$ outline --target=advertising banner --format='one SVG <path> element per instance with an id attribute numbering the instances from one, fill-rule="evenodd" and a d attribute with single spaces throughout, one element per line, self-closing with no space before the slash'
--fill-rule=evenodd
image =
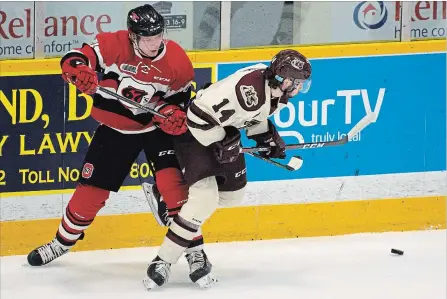
<path id="1" fill-rule="evenodd" d="M 23 58 L 30 58 L 34 57 L 34 4 L 31 2 L 2 2 L 0 9 L 0 59 Z"/>
<path id="2" fill-rule="evenodd" d="M 446 71 L 446 57 L 444 53 L 312 60 L 313 72 L 311 91 L 291 99 L 287 107 L 271 118 L 287 143 L 329 141 L 343 137 L 359 120 L 369 113 L 377 115 L 375 121 L 346 145 L 328 148 L 289 151 L 287 156 L 300 155 L 305 161 L 300 171 L 289 172 L 249 156 L 247 172 L 250 181 L 263 181 L 289 179 L 338 177 L 437 171 L 445 171 L 446 118 L 445 91 Z M 37 75 L 33 76 L 8 76 L 0 78 L 0 193 L 7 192 L 72 189 L 79 174 L 79 168 L 97 124 L 89 115 L 92 102 L 89 96 L 78 93 L 73 86 L 65 85 L 59 75 Z M 140 185 L 139 177 L 150 180 L 149 167 L 145 166 L 145 157 L 140 155 L 123 185 Z M 196 78 L 195 89 L 214 78 L 214 70 L 212 65 L 195 65 Z M 224 63 L 217 66 L 217 78 L 221 79 L 256 61 L 251 63 Z M 253 142 L 243 138 L 244 146 L 253 146 Z M 428 74 L 423 77 L 415 74 Z"/>
<path id="3" fill-rule="evenodd" d="M 295 11 L 300 17 L 300 23 L 295 23 L 294 34 L 294 44 L 300 44 L 330 43 L 372 41 L 397 41 L 401 40 L 402 14 L 402 1 L 361 1 L 351 2 L 308 2 L 297 5 Z M 410 14 L 410 34 L 412 39 L 446 38 L 446 1 L 414 1 L 409 3 L 411 7 Z"/>
<path id="4" fill-rule="evenodd" d="M 247 173 L 250 181 L 262 181 L 301 178 L 325 178 L 329 177 L 440 171 L 446 169 L 446 70 L 446 53 L 327 59 L 312 60 L 312 85 L 309 92 L 290 99 L 287 107 L 271 118 L 287 143 L 332 141 L 341 138 L 361 119 L 368 113 L 376 115 L 375 121 L 357 135 L 346 145 L 313 149 L 288 151 L 288 158 L 295 154 L 303 157 L 304 163 L 301 169 L 295 172 L 289 172 L 248 156 Z M 218 78 L 222 79 L 239 69 L 252 63 L 227 63 L 218 65 Z M 253 141 L 243 140 L 244 146 L 254 146 Z"/>
<path id="5" fill-rule="evenodd" d="M 0 77 L 0 193 L 30 191 L 73 189 L 80 174 L 80 169 L 84 156 L 98 123 L 89 117 L 92 104 L 91 96 L 79 93 L 74 86 L 66 84 L 59 75 L 44 75 Z M 142 153 L 133 166 L 123 185 L 140 185 L 140 178 L 152 180 L 148 164 Z M 196 88 L 212 80 L 213 73 L 213 66 L 196 66 L 195 71 L 194 93 Z"/>
<path id="6" fill-rule="evenodd" d="M 80 47 L 85 42 L 92 42 L 98 33 L 127 29 L 126 20 L 128 11 L 137 6 L 147 4 L 152 5 L 166 18 L 167 38 L 175 40 L 186 49 L 192 49 L 193 26 L 192 22 L 193 14 L 193 2 L 158 2 L 154 1 L 144 2 L 139 1 L 125 2 L 108 2 L 106 6 L 103 2 L 47 2 L 4 2 L 0 8 L 0 59 L 23 58 L 33 58 L 35 53 L 38 58 L 47 57 L 59 57 L 72 48 Z"/>

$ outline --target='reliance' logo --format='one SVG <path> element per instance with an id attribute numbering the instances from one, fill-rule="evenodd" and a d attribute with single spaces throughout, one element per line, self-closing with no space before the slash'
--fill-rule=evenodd
<path id="1" fill-rule="evenodd" d="M 386 23 L 388 14 L 387 9 L 383 1 L 371 2 L 363 1 L 358 4 L 355 8 L 353 14 L 353 20 L 357 27 L 364 30 L 372 29 L 376 29 L 380 28 Z"/>

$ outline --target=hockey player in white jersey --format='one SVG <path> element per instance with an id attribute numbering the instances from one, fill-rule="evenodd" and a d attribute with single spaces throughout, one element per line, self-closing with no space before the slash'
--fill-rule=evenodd
<path id="1" fill-rule="evenodd" d="M 305 56 L 294 50 L 282 50 L 274 57 L 269 65 L 259 64 L 242 69 L 198 92 L 196 98 L 187 108 L 187 126 L 189 130 L 175 141 L 175 150 L 189 188 L 188 200 L 182 207 L 179 213 L 174 217 L 156 258 L 149 265 L 144 283 L 148 289 L 165 284 L 169 278 L 171 265 L 177 262 L 204 223 L 219 206 L 235 206 L 243 200 L 247 183 L 245 158 L 241 152 L 240 130 L 245 128 L 248 138 L 257 142 L 257 146 L 270 146 L 272 151 L 259 153 L 268 158 L 285 158 L 285 143 L 268 117 L 287 105 L 288 100 L 301 92 L 307 92 L 310 86 L 311 64 Z M 190 261 L 191 267 L 190 278 L 205 289 L 217 281 L 211 272 L 212 266 L 204 253 L 196 260 Z"/>

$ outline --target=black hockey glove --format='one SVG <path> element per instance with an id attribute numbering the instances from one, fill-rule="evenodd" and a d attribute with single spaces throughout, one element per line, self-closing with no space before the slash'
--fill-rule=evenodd
<path id="1" fill-rule="evenodd" d="M 268 125 L 269 129 L 267 132 L 260 134 L 248 136 L 249 139 L 254 139 L 257 143 L 256 147 L 271 147 L 271 151 L 265 152 L 259 152 L 260 155 L 267 158 L 276 158 L 283 159 L 286 157 L 285 150 L 285 143 L 282 138 L 277 131 L 273 123 L 268 119 Z"/>
<path id="2" fill-rule="evenodd" d="M 230 126 L 231 127 L 225 127 L 226 135 L 223 140 L 218 142 L 214 143 L 214 150 L 215 156 L 218 162 L 222 164 L 234 162 L 238 157 L 240 153 L 240 147 L 241 143 L 240 139 L 241 137 L 240 133 L 238 129 Z"/>

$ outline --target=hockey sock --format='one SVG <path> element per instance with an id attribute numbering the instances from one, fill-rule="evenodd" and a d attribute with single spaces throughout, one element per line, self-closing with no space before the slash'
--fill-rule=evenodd
<path id="1" fill-rule="evenodd" d="M 171 217 L 175 216 L 180 210 L 183 205 L 187 200 L 188 196 L 188 187 L 186 183 L 183 179 L 182 173 L 179 169 L 175 168 L 165 168 L 156 172 L 156 177 L 157 187 L 159 192 L 166 204 L 168 209 L 168 216 Z"/>
<path id="2" fill-rule="evenodd" d="M 83 185 L 79 184 L 69 202 L 65 210 L 58 230 L 56 234 L 56 239 L 63 245 L 69 248 L 75 245 L 78 240 L 83 238 L 83 232 L 90 226 L 98 212 L 104 205 L 109 196 L 109 191 L 90 186 Z"/>
<path id="3" fill-rule="evenodd" d="M 196 235 L 198 235 L 197 236 L 193 238 L 185 252 L 188 253 L 194 252 L 195 251 L 199 251 L 203 249 L 204 241 L 202 234 L 201 227 L 199 227 L 199 229 Z"/>
<path id="4" fill-rule="evenodd" d="M 176 263 L 181 256 L 189 246 L 192 241 L 197 234 L 200 227 L 190 222 L 189 222 L 177 215 L 173 220 L 167 233 L 162 245 L 159 250 L 158 256 L 165 261 L 172 264 Z"/>
<path id="5" fill-rule="evenodd" d="M 202 225 L 211 215 L 217 207 L 219 198 L 217 182 L 215 177 L 208 177 L 197 182 L 190 186 L 188 200 L 183 206 L 179 214 L 175 216 L 171 224 L 164 241 L 159 251 L 159 257 L 170 263 L 176 263 L 182 254 L 191 244 L 193 239 L 200 236 L 199 230 Z M 200 246 L 200 238 L 196 238 L 197 242 L 192 244 L 192 249 L 197 246 Z"/>

